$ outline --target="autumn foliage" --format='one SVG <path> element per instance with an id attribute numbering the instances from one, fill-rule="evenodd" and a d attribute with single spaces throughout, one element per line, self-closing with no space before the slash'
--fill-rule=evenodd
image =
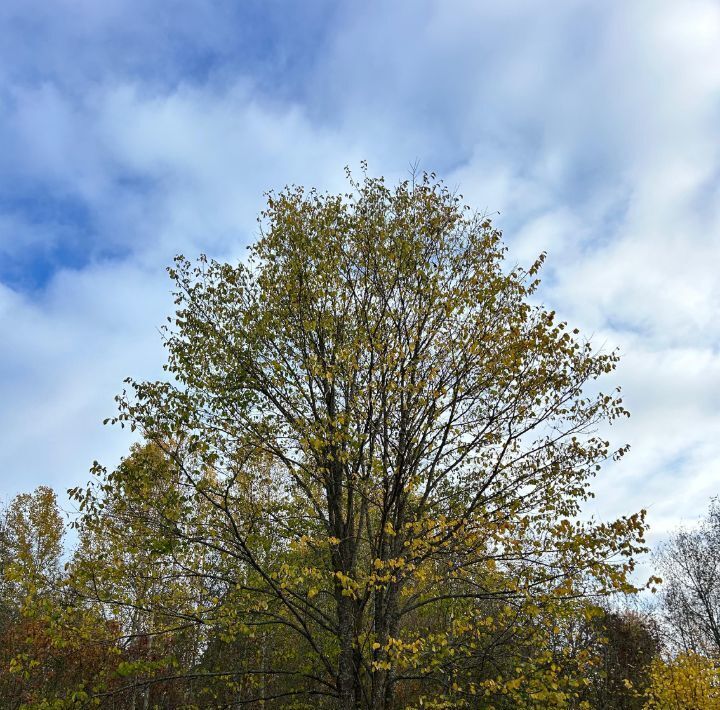
<path id="1" fill-rule="evenodd" d="M 349 177 L 349 193 L 333 196 L 295 187 L 269 195 L 260 238 L 240 265 L 178 257 L 172 269 L 177 309 L 165 331 L 167 380 L 129 383 L 112 422 L 139 432 L 144 438 L 112 472 L 96 464 L 89 486 L 72 489 L 78 545 L 62 570 L 57 535 L 44 547 L 42 523 L 28 515 L 38 544 L 23 543 L 21 517 L 6 516 L 6 526 L 21 553 L 5 572 L 6 584 L 23 593 L 2 622 L 5 645 L 0 685 L 13 707 L 112 707 L 517 708 L 663 707 L 666 682 L 655 634 L 642 616 L 615 616 L 597 606 L 600 600 L 635 592 L 635 557 L 646 551 L 644 511 L 609 522 L 581 517 L 592 479 L 607 461 L 624 456 L 597 431 L 626 414 L 617 388 L 603 394 L 596 383 L 616 367 L 617 353 L 601 351 L 536 301 L 544 254 L 527 267 L 507 268 L 501 235 L 486 217 L 471 212 L 431 174 L 388 187 L 382 179 Z"/>

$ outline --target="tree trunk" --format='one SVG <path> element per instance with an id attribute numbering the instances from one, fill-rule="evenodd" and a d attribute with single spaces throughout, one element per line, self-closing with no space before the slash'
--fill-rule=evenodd
<path id="1" fill-rule="evenodd" d="M 359 670 L 356 665 L 356 645 L 357 611 L 355 601 L 348 596 L 343 596 L 341 590 L 336 590 L 336 596 L 338 607 L 340 653 L 338 663 L 337 687 L 339 696 L 339 702 L 338 707 L 342 710 L 355 710 L 361 706 L 361 692 Z"/>
<path id="2" fill-rule="evenodd" d="M 397 600 L 398 602 L 399 589 L 398 585 L 392 585 L 375 596 L 375 619 L 374 623 L 377 642 L 384 647 L 387 643 L 388 639 L 397 635 L 398 625 Z M 380 669 L 372 671 L 372 693 L 371 706 L 373 710 L 385 710 L 392 707 L 394 692 L 394 667 L 389 669 Z M 377 660 L 387 660 L 384 654 Z"/>

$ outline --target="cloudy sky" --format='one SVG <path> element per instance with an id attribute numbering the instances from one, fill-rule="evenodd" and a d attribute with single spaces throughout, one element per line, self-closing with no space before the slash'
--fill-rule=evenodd
<path id="1" fill-rule="evenodd" d="M 720 7 L 716 0 L 489 2 L 451 0 L 388 2 L 185 0 L 3 0 L 0 8 L 0 498 L 46 483 L 61 489 L 86 481 L 93 458 L 112 466 L 128 447 L 127 434 L 102 425 L 126 376 L 158 377 L 164 357 L 157 329 L 172 310 L 165 267 L 176 253 L 234 259 L 254 237 L 265 190 L 294 182 L 336 191 L 343 186 L 343 167 L 368 159 L 371 172 L 394 179 L 406 177 L 411 163 L 436 171 L 474 207 L 495 213 L 516 262 L 527 262 L 544 249 L 549 253 L 541 299 L 606 347 L 619 346 L 625 358 L 615 377 L 634 416 L 613 433 L 616 443 L 631 442 L 632 453 L 597 479 L 594 512 L 605 518 L 647 507 L 656 540 L 680 520 L 691 521 L 720 490 Z"/>

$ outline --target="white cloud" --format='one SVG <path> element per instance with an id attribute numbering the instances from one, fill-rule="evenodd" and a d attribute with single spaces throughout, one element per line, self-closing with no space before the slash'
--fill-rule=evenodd
<path id="1" fill-rule="evenodd" d="M 147 274 L 133 266 L 95 266 L 80 273 L 60 272 L 40 300 L 32 301 L 5 288 L 0 289 L 0 329 L 3 333 L 3 345 L 0 357 L 0 388 L 3 393 L 0 422 L 4 442 L 0 462 L 2 492 L 8 494 L 46 483 L 61 488 L 86 481 L 88 469 L 94 458 L 110 458 L 113 463 L 127 447 L 128 437 L 120 432 L 102 428 L 101 420 L 114 412 L 113 396 L 121 388 L 123 378 L 131 374 L 148 377 L 159 376 L 162 352 L 156 329 L 170 304 L 163 287 L 161 274 Z"/>

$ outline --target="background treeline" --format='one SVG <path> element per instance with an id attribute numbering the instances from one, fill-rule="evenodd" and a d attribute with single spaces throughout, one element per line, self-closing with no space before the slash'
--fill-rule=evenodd
<path id="1" fill-rule="evenodd" d="M 608 426 L 628 415 L 617 387 L 603 393 L 601 383 L 615 369 L 619 354 L 598 349 L 536 300 L 544 254 L 528 267 L 507 267 L 501 235 L 484 215 L 473 212 L 432 175 L 419 175 L 390 189 L 381 178 L 349 178 L 349 191 L 335 196 L 293 186 L 270 196 L 260 221 L 261 236 L 240 265 L 178 257 L 170 270 L 177 310 L 164 331 L 167 379 L 155 382 L 128 381 L 113 422 L 144 435 L 115 471 L 94 465 L 89 485 L 71 490 L 77 545 L 63 558 L 63 524 L 53 491 L 43 488 L 13 500 L 3 515 L 0 688 L 3 707 L 140 709 L 205 707 L 390 708 L 678 708 L 698 710 L 717 707 L 717 509 L 700 530 L 678 533 L 662 552 L 663 603 L 653 614 L 609 605 L 659 583 L 635 581 L 636 558 L 647 553 L 645 510 L 604 522 L 582 515 L 593 477 L 628 451 L 610 444 Z"/>
<path id="2" fill-rule="evenodd" d="M 227 619 L 211 623 L 193 615 L 193 609 L 206 604 L 215 587 L 210 578 L 197 578 L 193 586 L 177 585 L 179 561 L 150 548 L 150 540 L 139 537 L 143 512 L 153 503 L 144 497 L 123 500 L 124 517 L 108 514 L 99 527 L 79 525 L 79 540 L 69 558 L 62 545 L 66 527 L 53 490 L 42 486 L 30 494 L 17 495 L 0 513 L 0 696 L 3 708 L 68 708 L 95 707 L 123 709 L 201 707 L 310 707 L 306 700 L 292 699 L 299 688 L 291 668 L 313 672 L 302 647 L 280 626 L 255 627 L 229 633 Z M 490 701 L 478 700 L 474 707 L 581 707 L 631 710 L 645 708 L 699 710 L 720 707 L 719 637 L 720 593 L 720 509 L 714 502 L 701 525 L 672 534 L 655 558 L 664 580 L 654 598 L 583 601 L 564 605 L 553 614 L 518 614 L 498 625 L 493 620 L 499 606 L 490 600 L 484 604 L 483 662 L 474 666 L 466 676 L 477 688 L 510 685 Z M 121 467 L 158 466 L 158 495 L 168 494 L 166 470 L 161 453 L 150 444 L 135 448 Z M 439 607 L 421 621 L 424 628 L 444 629 L 453 623 L 449 607 Z M 420 681 L 408 685 L 397 706 L 416 704 L 425 693 Z M 525 673 L 535 674 L 526 693 L 512 691 Z M 267 673 L 245 674 L 256 668 Z"/>

